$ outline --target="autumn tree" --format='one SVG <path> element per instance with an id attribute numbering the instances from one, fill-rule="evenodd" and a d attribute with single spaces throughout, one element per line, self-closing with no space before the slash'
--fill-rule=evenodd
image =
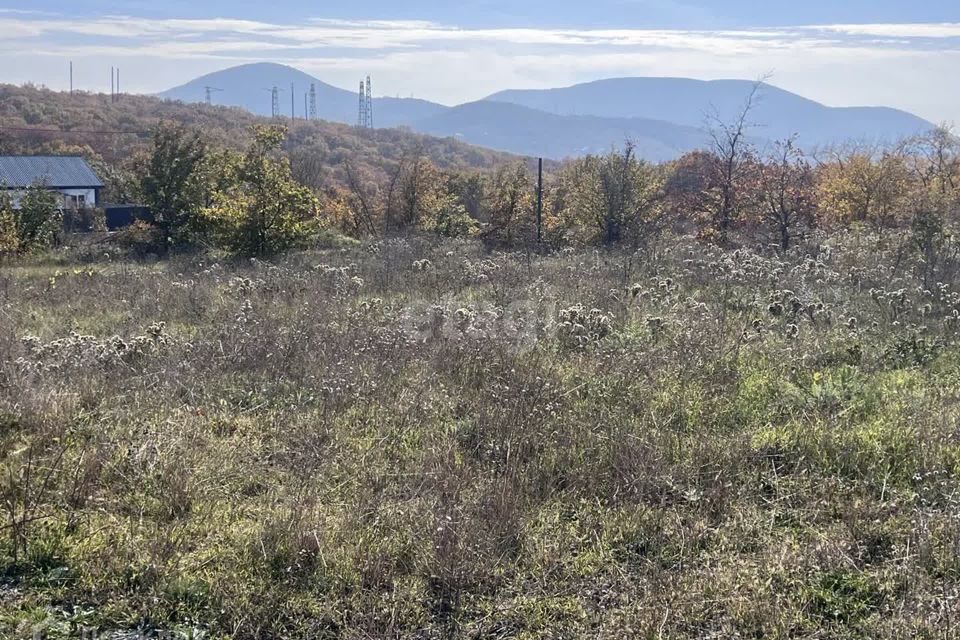
<path id="1" fill-rule="evenodd" d="M 396 229 L 400 230 L 414 228 L 433 217 L 440 202 L 445 197 L 444 182 L 439 171 L 429 159 L 418 153 L 401 161 L 398 183 L 394 193 L 397 200 L 393 208 L 397 213 L 392 219 Z"/>
<path id="2" fill-rule="evenodd" d="M 730 230 L 741 213 L 746 182 L 751 181 L 750 171 L 756 167 L 753 161 L 754 152 L 748 138 L 748 133 L 751 126 L 750 116 L 765 78 L 755 82 L 740 109 L 732 119 L 726 121 L 717 111 L 708 118 L 711 157 L 705 168 L 707 172 L 696 208 L 706 217 L 710 231 L 722 243 L 726 242 Z"/>
<path id="3" fill-rule="evenodd" d="M 499 168 L 492 178 L 484 207 L 488 221 L 488 227 L 484 234 L 485 239 L 493 242 L 510 244 L 516 241 L 531 241 L 536 238 L 535 223 L 535 209 L 534 186 L 531 176 L 522 162 Z"/>
<path id="4" fill-rule="evenodd" d="M 592 230 L 592 237 L 606 244 L 613 244 L 625 239 L 636 241 L 644 237 L 655 227 L 662 217 L 663 190 L 664 182 L 662 169 L 635 157 L 635 146 L 629 142 L 620 150 L 614 150 L 602 156 L 589 156 L 573 161 L 564 170 L 562 180 L 569 187 L 564 194 L 567 208 L 577 224 Z"/>
<path id="5" fill-rule="evenodd" d="M 787 250 L 800 231 L 814 225 L 816 213 L 815 180 L 812 169 L 793 137 L 776 143 L 767 158 L 759 166 L 754 205 L 754 210 L 759 223 L 774 236 L 781 250 Z"/>
<path id="6" fill-rule="evenodd" d="M 346 158 L 343 163 L 346 189 L 338 193 L 337 201 L 341 230 L 353 236 L 358 237 L 367 235 L 374 236 L 380 235 L 383 224 L 389 225 L 390 203 L 399 173 L 394 173 L 391 178 L 391 185 L 386 198 L 381 197 L 376 182 L 370 172 L 351 158 Z"/>
<path id="7" fill-rule="evenodd" d="M 664 167 L 665 176 L 664 185 L 664 205 L 665 215 L 673 226 L 687 229 L 703 222 L 704 194 L 709 186 L 709 177 L 714 160 L 713 154 L 703 150 L 697 150 L 684 154 Z"/>
<path id="8" fill-rule="evenodd" d="M 216 194 L 212 206 L 205 208 L 204 215 L 211 223 L 215 237 L 222 247 L 238 255 L 262 256 L 274 254 L 293 247 L 305 244 L 318 228 L 318 202 L 310 190 L 294 180 L 288 159 L 278 154 L 287 130 L 278 126 L 257 126 L 254 133 L 254 140 L 237 167 L 236 179 L 230 187 Z"/>
<path id="9" fill-rule="evenodd" d="M 911 179 L 902 149 L 886 149 L 860 145 L 848 145 L 828 152 L 827 159 L 818 169 L 817 188 L 822 211 L 832 219 L 841 222 L 856 222 L 868 224 L 880 232 L 893 227 L 905 217 Z"/>

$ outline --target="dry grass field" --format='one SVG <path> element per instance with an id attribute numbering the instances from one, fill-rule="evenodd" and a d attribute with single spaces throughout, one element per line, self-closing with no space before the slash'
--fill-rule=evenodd
<path id="1" fill-rule="evenodd" d="M 53 637 L 311 638 L 947 638 L 960 625 L 960 408 L 960 295 L 955 282 L 923 282 L 874 236 L 837 234 L 814 251 L 760 254 L 667 237 L 642 251 L 569 249 L 550 255 L 486 253 L 476 241 L 397 239 L 287 255 L 275 261 L 219 261 L 201 254 L 152 262 L 89 250 L 24 258 L 0 268 L 0 636 Z"/>

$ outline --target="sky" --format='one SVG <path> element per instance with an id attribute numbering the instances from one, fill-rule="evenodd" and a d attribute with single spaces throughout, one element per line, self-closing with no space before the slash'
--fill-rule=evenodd
<path id="1" fill-rule="evenodd" d="M 185 0 L 125 0 L 105 2 L 86 0 L 0 0 L 0 83 L 36 83 L 60 90 L 69 87 L 68 62 L 73 60 L 76 88 L 108 92 L 110 65 L 119 66 L 125 92 L 159 92 L 203 74 L 247 62 L 269 61 L 293 65 L 331 84 L 352 89 L 360 76 L 373 75 L 375 94 L 423 98 L 450 105 L 478 99 L 502 89 L 558 87 L 601 78 L 628 76 L 676 76 L 703 79 L 754 78 L 771 73 L 770 83 L 833 106 L 880 105 L 901 108 L 936 122 L 960 123 L 960 3 L 955 0 L 725 0 L 511 0 L 349 0 L 241 2 Z"/>

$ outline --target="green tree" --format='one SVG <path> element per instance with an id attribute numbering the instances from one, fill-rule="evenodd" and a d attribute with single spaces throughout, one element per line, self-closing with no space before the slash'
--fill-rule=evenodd
<path id="1" fill-rule="evenodd" d="M 19 209 L 13 211 L 20 252 L 29 252 L 43 249 L 52 245 L 62 225 L 62 215 L 59 208 L 57 195 L 42 184 L 34 184 L 27 188 L 21 197 Z"/>
<path id="2" fill-rule="evenodd" d="M 469 213 L 464 205 L 454 194 L 444 193 L 432 199 L 429 207 L 420 221 L 421 228 L 445 237 L 469 237 L 474 236 L 478 233 L 479 227 L 478 223 Z"/>
<path id="3" fill-rule="evenodd" d="M 204 209 L 203 216 L 210 222 L 215 238 L 223 248 L 237 255 L 262 256 L 274 254 L 305 243 L 317 232 L 319 203 L 311 191 L 293 179 L 289 161 L 278 154 L 286 133 L 285 128 L 277 126 L 260 126 L 255 128 L 254 141 L 239 164 L 233 184 L 215 194 L 213 204 Z"/>
<path id="4" fill-rule="evenodd" d="M 447 187 L 448 191 L 456 196 L 457 200 L 462 203 L 469 215 L 475 219 L 479 219 L 483 212 L 483 204 L 487 187 L 485 176 L 479 172 L 475 171 L 468 172 L 458 171 L 448 176 Z"/>
<path id="5" fill-rule="evenodd" d="M 152 150 L 146 162 L 140 183 L 140 187 L 146 204 L 150 207 L 156 222 L 163 233 L 163 245 L 185 242 L 193 232 L 197 231 L 202 208 L 209 203 L 211 193 L 207 146 L 199 131 L 178 124 L 162 123 L 154 131 Z"/>
<path id="6" fill-rule="evenodd" d="M 0 256 L 14 255 L 19 253 L 20 241 L 17 227 L 17 223 L 10 198 L 5 194 L 0 194 Z"/>

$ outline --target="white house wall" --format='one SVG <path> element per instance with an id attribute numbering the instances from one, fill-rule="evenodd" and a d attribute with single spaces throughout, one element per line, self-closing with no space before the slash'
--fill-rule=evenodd
<path id="1" fill-rule="evenodd" d="M 54 189 L 59 193 L 58 206 L 62 208 L 67 208 L 67 198 L 71 196 L 84 196 L 85 202 L 87 207 L 94 207 L 97 205 L 96 196 L 96 189 Z M 14 209 L 19 209 L 21 200 L 25 192 L 23 191 L 14 191 L 12 195 L 12 205 Z"/>
<path id="2" fill-rule="evenodd" d="M 64 202 L 65 203 L 68 196 L 84 196 L 85 202 L 87 207 L 94 207 L 97 205 L 96 198 L 96 189 L 57 189 L 64 197 Z M 67 206 L 64 204 L 64 209 Z"/>

